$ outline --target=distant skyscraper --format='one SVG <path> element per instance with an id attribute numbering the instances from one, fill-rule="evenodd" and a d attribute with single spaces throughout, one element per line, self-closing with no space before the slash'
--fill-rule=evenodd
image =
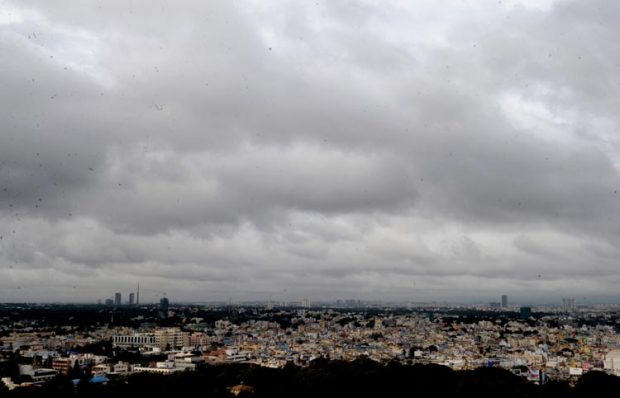
<path id="1" fill-rule="evenodd" d="M 573 298 L 563 298 L 562 301 L 563 306 L 563 310 L 567 312 L 573 312 L 575 309 L 575 299 Z"/>
<path id="2" fill-rule="evenodd" d="M 160 299 L 160 306 L 159 313 L 160 317 L 165 319 L 166 318 L 168 317 L 169 306 L 169 302 L 168 298 L 164 297 Z"/>
<path id="3" fill-rule="evenodd" d="M 120 292 L 116 292 L 114 296 L 114 305 L 119 306 L 121 305 L 121 294 Z"/>
<path id="4" fill-rule="evenodd" d="M 109 298 L 105 300 L 105 305 L 110 306 L 114 305 L 113 304 L 113 300 L 110 298 Z"/>
<path id="5" fill-rule="evenodd" d="M 508 296 L 506 295 L 502 295 L 501 298 L 501 304 L 502 308 L 506 308 L 508 305 Z"/>
<path id="6" fill-rule="evenodd" d="M 135 295 L 133 292 L 129 294 L 129 305 L 134 305 L 134 299 Z"/>
<path id="7" fill-rule="evenodd" d="M 532 316 L 532 312 L 531 307 L 520 307 L 520 318 L 523 319 L 527 319 L 531 317 Z"/>

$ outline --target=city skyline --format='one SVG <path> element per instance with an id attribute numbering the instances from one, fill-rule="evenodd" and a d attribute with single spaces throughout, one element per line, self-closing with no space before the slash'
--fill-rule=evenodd
<path id="1" fill-rule="evenodd" d="M 167 3 L 139 0 L 126 4 L 3 0 L 0 9 L 0 192 L 0 302 L 93 302 L 134 292 L 136 302 L 155 302 L 165 295 L 179 302 L 216 301 L 349 299 L 424 302 L 498 302 L 506 294 L 510 303 L 596 303 L 619 303 L 620 213 L 620 119 L 616 108 L 620 97 L 619 4 L 607 1 L 458 1 L 285 3 L 265 1 L 240 4 L 224 1 Z"/>
<path id="2" fill-rule="evenodd" d="M 160 308 L 171 304 L 176 305 L 254 306 L 258 305 L 270 308 L 285 306 L 299 307 L 303 308 L 333 306 L 347 308 L 369 308 L 385 306 L 422 307 L 427 306 L 448 307 L 453 306 L 467 308 L 486 308 L 519 311 L 520 305 L 533 306 L 541 308 L 559 308 L 569 312 L 582 308 L 613 308 L 620 306 L 620 302 L 612 300 L 583 298 L 579 299 L 567 298 L 544 300 L 535 300 L 531 298 L 521 298 L 508 302 L 508 295 L 501 295 L 500 301 L 485 301 L 485 299 L 493 299 L 498 297 L 489 296 L 478 300 L 461 301 L 451 300 L 397 300 L 376 299 L 332 298 L 321 297 L 312 300 L 306 297 L 292 296 L 264 299 L 234 299 L 230 295 L 227 299 L 211 300 L 172 300 L 164 295 L 153 297 L 142 303 L 135 301 L 136 293 L 129 291 L 127 300 L 122 301 L 123 293 L 118 291 L 108 298 L 85 301 L 76 300 L 72 301 L 47 301 L 35 302 L 24 301 L 23 304 L 73 304 L 90 305 L 94 304 L 119 307 L 124 306 L 156 306 Z"/>

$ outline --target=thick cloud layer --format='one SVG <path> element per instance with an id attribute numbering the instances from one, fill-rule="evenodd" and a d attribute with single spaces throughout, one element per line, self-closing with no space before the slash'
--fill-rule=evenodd
<path id="1" fill-rule="evenodd" d="M 619 6 L 607 1 L 443 2 L 310 2 L 157 2 L 140 0 L 128 3 L 0 1 L 0 285 L 2 301 L 94 301 L 120 291 L 127 293 L 140 282 L 143 301 L 153 301 L 165 293 L 173 300 L 224 300 L 375 299 L 417 301 L 490 301 L 505 293 L 516 301 L 557 301 L 562 297 L 576 297 L 578 302 L 589 303 L 620 300 L 616 260 L 620 254 L 620 145 L 618 107 L 620 96 Z"/>

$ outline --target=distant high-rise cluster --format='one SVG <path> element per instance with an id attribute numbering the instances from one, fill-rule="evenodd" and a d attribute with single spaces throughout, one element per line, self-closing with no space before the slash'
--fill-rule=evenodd
<path id="1" fill-rule="evenodd" d="M 112 298 L 105 299 L 105 305 L 112 306 L 119 306 L 123 305 L 122 298 L 122 292 L 116 292 Z M 136 292 L 130 292 L 128 296 L 128 301 L 123 304 L 131 306 L 138 305 L 140 304 L 139 299 L 140 301 L 139 284 Z M 98 303 L 101 304 L 102 300 L 98 300 Z"/>
<path id="2" fill-rule="evenodd" d="M 562 306 L 564 311 L 567 312 L 571 312 L 575 311 L 576 307 L 574 298 L 563 298 L 562 301 Z"/>
<path id="3" fill-rule="evenodd" d="M 501 302 L 490 302 L 489 305 L 492 308 L 496 309 L 500 308 L 504 308 L 504 309 L 508 307 L 508 296 L 506 295 L 502 295 L 501 298 Z"/>

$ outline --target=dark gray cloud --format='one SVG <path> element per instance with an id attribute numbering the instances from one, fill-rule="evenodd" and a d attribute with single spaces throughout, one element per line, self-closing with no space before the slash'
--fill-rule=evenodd
<path id="1" fill-rule="evenodd" d="M 546 1 L 502 2 L 495 5 L 455 2 L 441 6 L 424 1 L 409 5 L 391 2 L 285 4 L 279 3 L 182 2 L 175 3 L 136 1 L 129 4 L 4 2 L 0 15 L 0 199 L 0 300 L 95 300 L 142 283 L 144 299 L 153 300 L 164 292 L 178 300 L 349 298 L 420 300 L 491 300 L 504 292 L 516 298 L 550 300 L 569 295 L 591 301 L 616 299 L 615 259 L 620 253 L 620 189 L 617 103 L 620 97 L 620 53 L 617 46 L 619 7 L 607 2 Z"/>

